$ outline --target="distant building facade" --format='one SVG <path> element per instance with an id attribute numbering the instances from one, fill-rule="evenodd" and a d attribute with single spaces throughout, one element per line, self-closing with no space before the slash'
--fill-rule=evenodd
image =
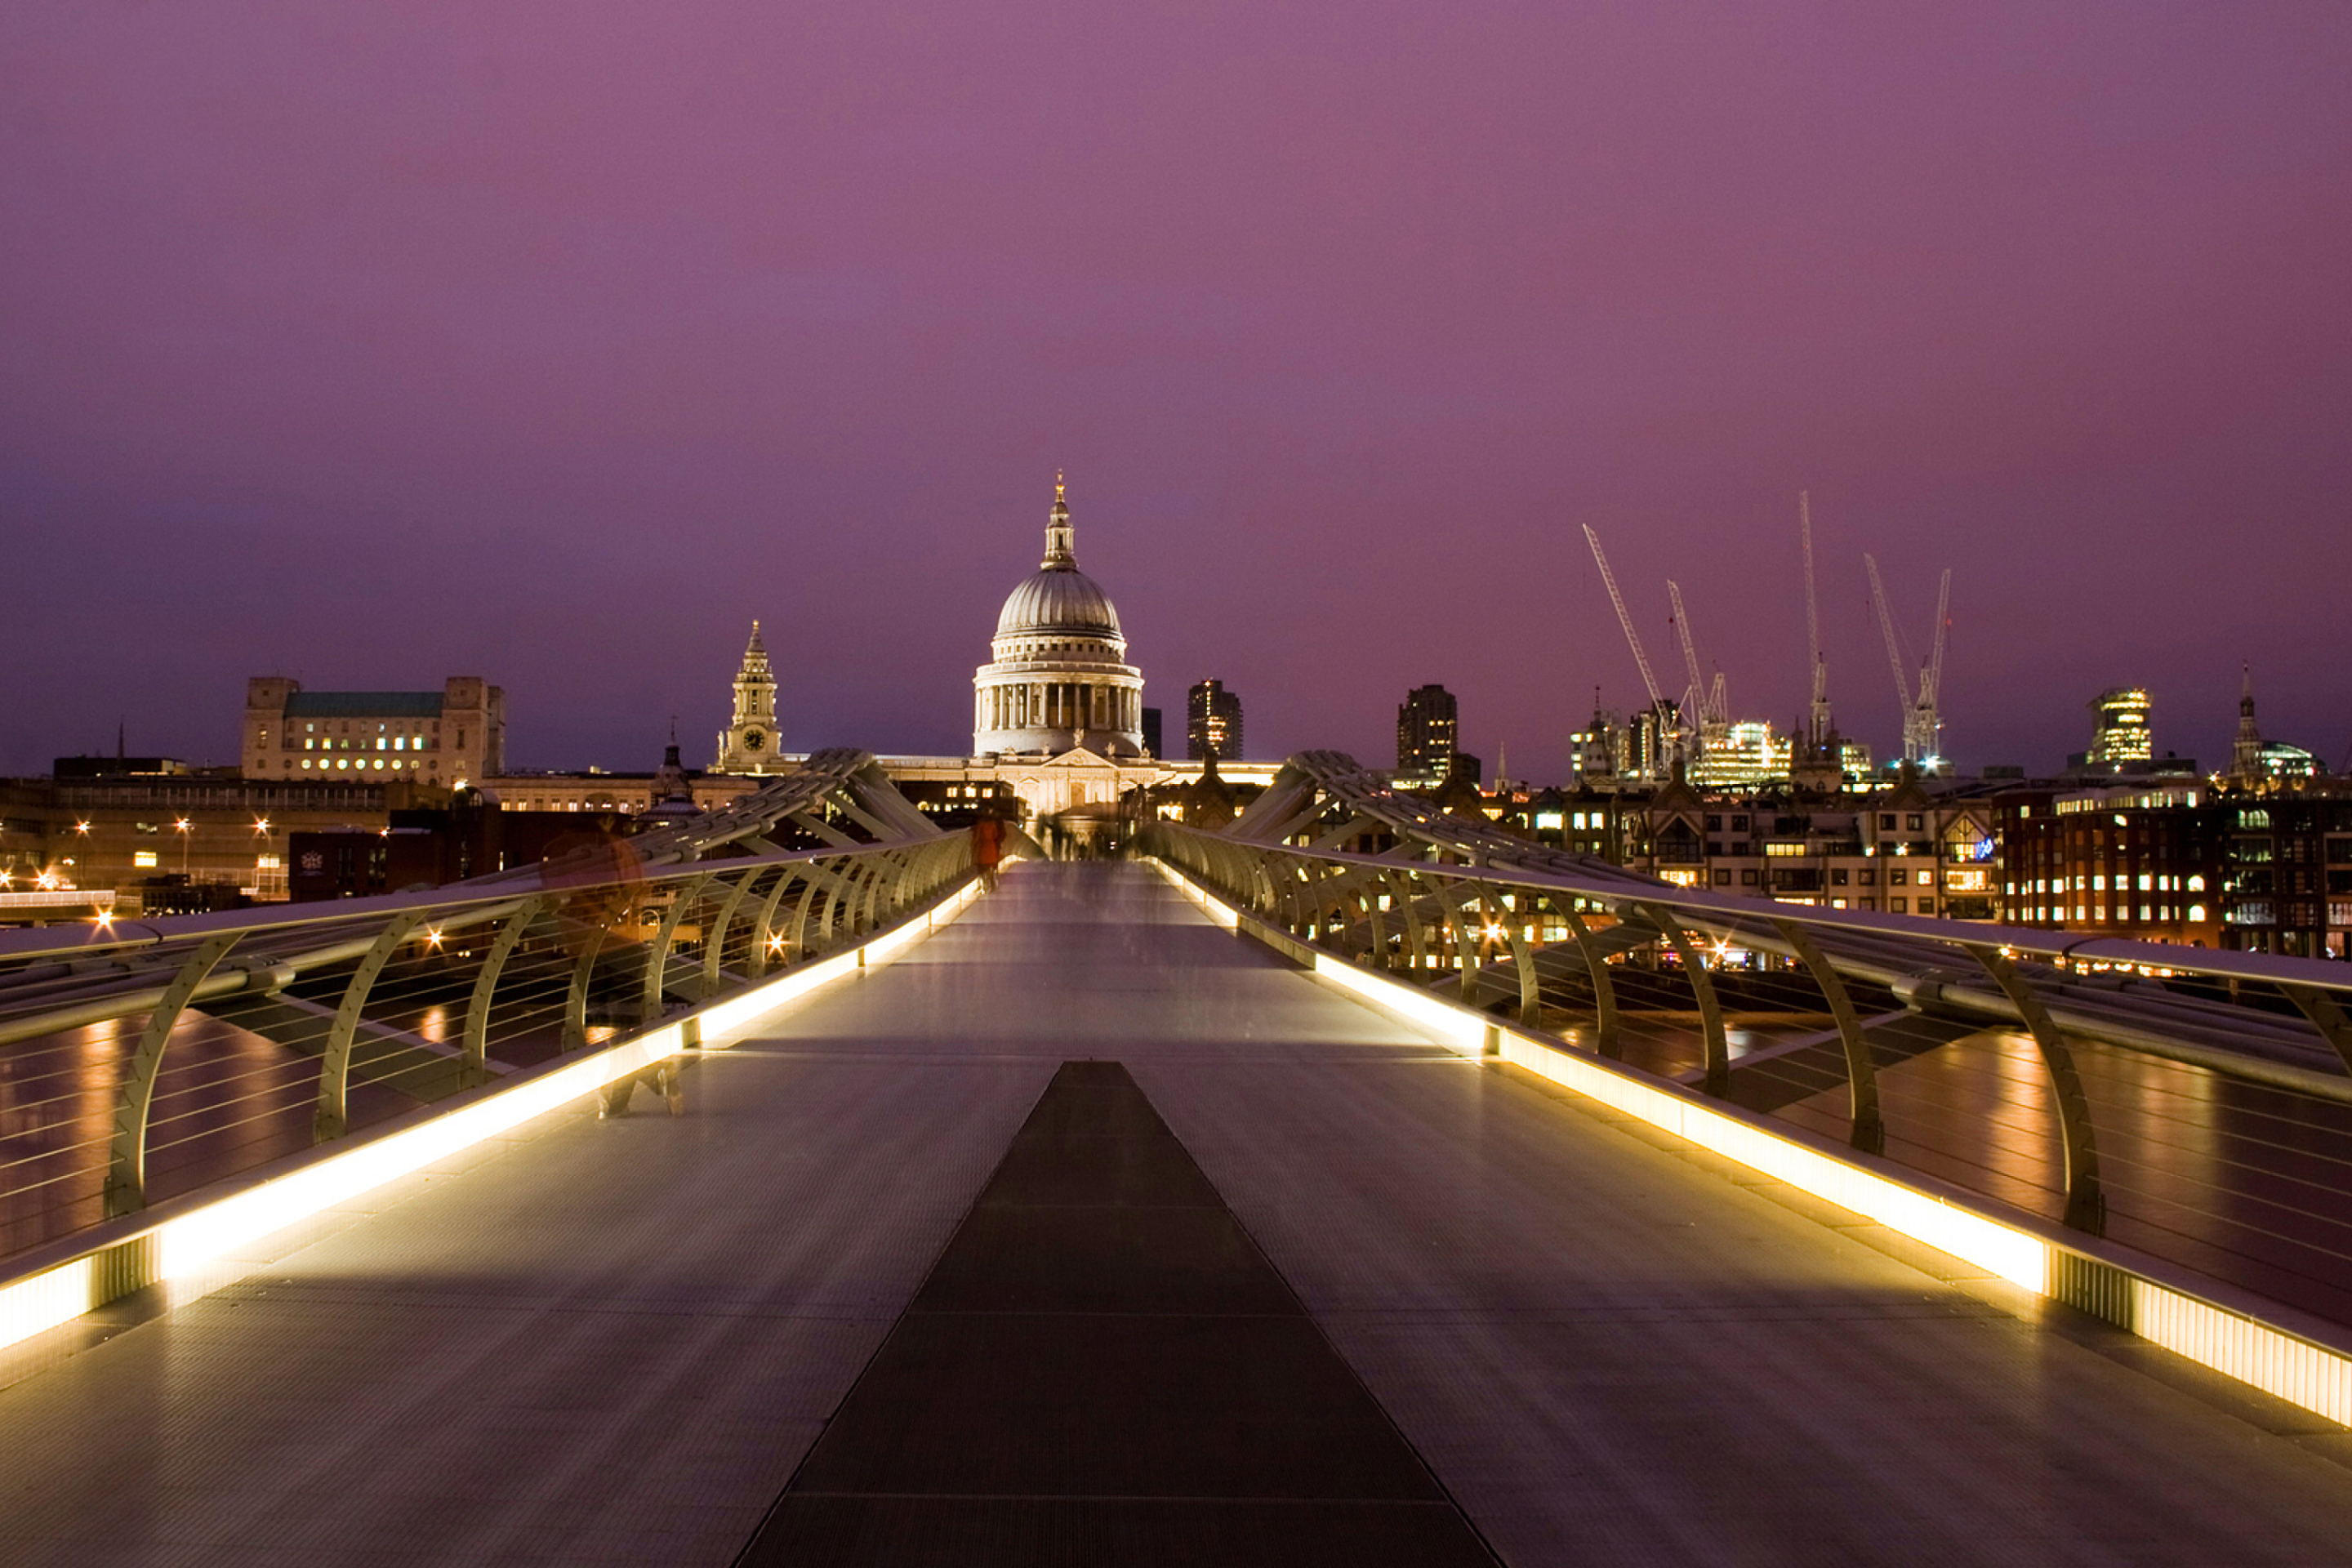
<path id="1" fill-rule="evenodd" d="M 2222 947 L 2228 910 L 2222 895 L 2226 841 L 2220 830 L 2221 818 L 2198 784 L 2142 784 L 2094 789 L 2028 788 L 2003 792 L 1995 800 L 2003 921 L 2017 925 L 2213 948 Z"/>
<path id="2" fill-rule="evenodd" d="M 244 724 L 241 772 L 247 779 L 353 781 L 363 773 L 371 782 L 411 781 L 446 788 L 457 788 L 505 770 L 505 695 L 502 689 L 476 677 L 451 677 L 439 691 L 305 691 L 299 682 L 280 676 L 250 679 Z"/>
<path id="3" fill-rule="evenodd" d="M 1187 713 L 1187 759 L 1199 762 L 1213 755 L 1222 760 L 1238 760 L 1244 745 L 1243 707 L 1238 695 L 1223 689 L 1221 679 L 1204 679 L 1189 689 Z"/>
<path id="4" fill-rule="evenodd" d="M 1397 719 L 1397 771 L 1402 773 L 1416 773 L 1442 777 L 1451 771 L 1458 746 L 1458 706 L 1455 697 L 1441 685 L 1432 684 L 1412 689 L 1399 708 Z"/>

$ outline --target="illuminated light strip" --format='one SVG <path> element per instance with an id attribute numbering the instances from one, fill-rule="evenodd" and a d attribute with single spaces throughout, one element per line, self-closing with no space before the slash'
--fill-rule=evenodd
<path id="1" fill-rule="evenodd" d="M 1481 1047 L 1490 1028 L 1499 1037 L 1501 1059 L 2044 1296 L 2079 1308 L 2166 1350 L 2343 1426 L 2352 1426 L 2352 1357 L 2232 1309 L 2219 1306 L 2137 1274 L 2126 1267 L 2084 1253 L 1893 1180 L 1604 1066 L 1601 1062 L 1496 1023 L 1381 973 L 1318 952 L 1315 973 L 1420 1022 L 1433 1011 L 1449 1016 L 1438 1032 L 1466 1052 L 1474 1022 Z M 1190 889 L 1172 867 L 1160 865 L 1163 873 Z"/>
<path id="2" fill-rule="evenodd" d="M 1466 1056 L 1484 1055 L 1490 1027 L 1485 1021 L 1447 1005 L 1443 1000 L 1416 992 L 1347 961 L 1319 952 L 1315 954 L 1313 973 L 1385 1008 L 1402 1014 L 1439 1036 L 1445 1045 Z"/>
<path id="3" fill-rule="evenodd" d="M 1661 1091 L 1511 1031 L 1504 1030 L 1501 1058 L 1693 1142 L 1979 1267 L 2038 1294 L 2047 1294 L 2048 1245 L 2039 1238 L 1665 1091 Z"/>
<path id="4" fill-rule="evenodd" d="M 1215 924 L 1229 931 L 1239 931 L 1240 917 L 1236 911 L 1191 882 L 1181 873 L 1157 857 L 1146 857 L 1147 863 L 1156 869 L 1181 893 L 1202 909 L 1203 913 Z"/>
<path id="5" fill-rule="evenodd" d="M 981 895 L 976 882 L 875 941 L 782 974 L 743 994 L 467 1105 L 211 1203 L 156 1227 L 0 1288 L 0 1349 L 55 1327 L 157 1279 L 186 1279 L 236 1249 L 576 1100 L 686 1049 L 689 1021 L 709 1037 L 735 1035 L 761 1016 L 830 981 L 877 965 L 964 910 Z M 153 1269 L 129 1268 L 135 1278 L 117 1281 L 106 1264 L 110 1254 L 152 1248 Z"/>
<path id="6" fill-rule="evenodd" d="M 84 1257 L 0 1289 L 0 1346 L 10 1345 L 79 1316 L 100 1304 L 93 1300 L 97 1272 L 95 1258 Z"/>

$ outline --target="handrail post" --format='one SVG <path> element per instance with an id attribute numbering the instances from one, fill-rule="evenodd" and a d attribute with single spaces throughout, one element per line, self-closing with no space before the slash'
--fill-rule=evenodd
<path id="1" fill-rule="evenodd" d="M 173 1028 L 196 991 L 243 933 L 228 932 L 205 939 L 181 966 L 148 1021 L 117 1096 L 104 1199 L 107 1216 L 115 1217 L 137 1212 L 145 1205 L 144 1181 L 145 1138 L 155 1085 Z"/>
<path id="2" fill-rule="evenodd" d="M 1992 946 L 1961 944 L 1981 965 L 2012 1003 L 2039 1050 L 2049 1076 L 2059 1116 L 2064 1165 L 2066 1225 L 2096 1235 L 2105 1234 L 2105 1206 L 2092 1120 L 2085 1093 L 2070 1050 L 2041 999 L 2006 955 Z"/>
<path id="3" fill-rule="evenodd" d="M 425 911 L 411 910 L 394 914 L 362 959 L 346 985 L 330 1029 L 322 1057 L 313 1128 L 314 1142 L 324 1142 L 342 1135 L 348 1127 L 348 1081 L 350 1059 L 363 1006 L 376 980 L 397 949 L 425 919 Z"/>
<path id="4" fill-rule="evenodd" d="M 1598 1055 L 1610 1059 L 1622 1059 L 1622 1049 L 1613 984 L 1596 936 L 1575 906 L 1572 897 L 1564 913 L 1586 966 L 1594 993 L 1595 1004 L 1595 1047 Z"/>
<path id="5" fill-rule="evenodd" d="M 1418 893 L 1415 873 L 1395 870 L 1388 874 L 1391 886 L 1394 890 L 1397 906 L 1403 911 L 1408 963 L 1416 984 L 1421 984 L 1426 958 L 1425 942 L 1417 909 Z"/>
<path id="6" fill-rule="evenodd" d="M 1854 1149 L 1874 1154 L 1884 1153 L 1885 1132 L 1873 1059 L 1856 1011 L 1843 982 L 1808 931 L 1797 921 L 1777 918 L 1772 923 L 1822 990 L 1840 1036 L 1850 1078 L 1850 1142 Z"/>
<path id="7" fill-rule="evenodd" d="M 470 998 L 463 1028 L 459 1079 L 460 1088 L 477 1087 L 488 1080 L 487 1034 L 493 995 L 505 966 L 530 926 L 548 902 L 544 897 L 526 900 L 502 926 L 484 961 Z"/>
<path id="8" fill-rule="evenodd" d="M 1642 905 L 1645 913 L 1658 927 L 1692 986 L 1701 1017 L 1705 1060 L 1703 1091 L 1711 1096 L 1721 1096 L 1727 1090 L 1729 1068 L 1727 1036 L 1719 1002 L 1697 945 L 1689 940 L 1664 904 Z"/>
<path id="9" fill-rule="evenodd" d="M 752 930 L 752 952 L 748 963 L 748 973 L 755 979 L 764 976 L 769 965 L 771 952 L 777 950 L 775 928 L 776 914 L 784 895 L 795 883 L 803 880 L 798 869 L 788 866 L 781 870 L 775 882 L 761 903 L 760 913 Z"/>
<path id="10" fill-rule="evenodd" d="M 671 905 L 660 922 L 655 941 L 646 947 L 639 1003 L 639 1023 L 647 1025 L 662 1016 L 667 966 L 677 928 L 687 911 L 698 900 L 702 890 L 714 878 L 716 873 L 705 872 L 693 876 L 678 886 Z"/>
<path id="11" fill-rule="evenodd" d="M 735 914 L 761 872 L 760 868 L 742 873 L 732 882 L 705 936 L 702 970 L 704 1001 L 716 992 L 719 982 L 725 940 Z"/>
<path id="12" fill-rule="evenodd" d="M 1519 1021 L 1530 1026 L 1538 1026 L 1540 1018 L 1540 985 L 1532 951 L 1527 942 L 1518 918 L 1524 911 L 1501 906 L 1501 895 L 1494 893 L 1492 900 L 1497 923 L 1504 931 L 1506 942 L 1513 956 L 1520 988 Z"/>
<path id="13" fill-rule="evenodd" d="M 2280 982 L 2276 988 L 2305 1016 L 2348 1069 L 2352 1071 L 2352 1023 L 2342 1003 L 2326 989 Z"/>
<path id="14" fill-rule="evenodd" d="M 583 1047 L 586 1043 L 586 1007 L 593 968 L 604 944 L 607 933 L 604 925 L 588 928 L 583 950 L 574 965 L 568 988 L 562 1050 L 568 1051 Z"/>

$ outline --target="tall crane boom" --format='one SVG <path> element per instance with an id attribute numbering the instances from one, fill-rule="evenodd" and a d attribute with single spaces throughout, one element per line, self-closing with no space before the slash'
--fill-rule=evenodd
<path id="1" fill-rule="evenodd" d="M 1813 742 L 1821 744 L 1830 731 L 1831 721 L 1826 683 L 1826 665 L 1822 645 L 1818 614 L 1813 551 L 1810 522 L 1809 492 L 1801 491 L 1801 529 L 1806 597 L 1806 613 L 1811 679 L 1810 713 Z"/>
<path id="2" fill-rule="evenodd" d="M 1875 558 L 1865 553 L 1865 562 L 1877 613 L 1896 683 L 1903 717 L 1904 756 L 1908 762 L 1927 762 L 1941 757 L 1939 693 L 1948 621 L 1949 567 L 1942 572 L 1930 654 L 1920 667 L 1916 694 L 1907 678 L 1904 652 L 1896 633 Z"/>
<path id="3" fill-rule="evenodd" d="M 1707 695 L 1687 616 L 1677 583 L 1670 579 L 1667 584 L 1674 617 L 1686 667 L 1688 686 L 1684 701 L 1685 710 L 1704 719 Z"/>
<path id="4" fill-rule="evenodd" d="M 1913 752 L 1914 701 L 1903 657 L 1877 564 L 1873 555 L 1865 552 L 1865 563 L 1878 619 L 1880 623 L 1896 687 L 1905 738 L 1906 757 L 1916 761 Z"/>
<path id="5" fill-rule="evenodd" d="M 1941 576 L 1930 658 L 1923 669 L 1916 704 L 1926 755 L 1940 757 L 1940 690 L 1948 623 L 1948 597 L 1952 572 L 1947 566 Z"/>
<path id="6" fill-rule="evenodd" d="M 1610 597 L 1637 665 L 1654 710 L 1663 705 L 1664 700 L 1641 643 L 1634 625 L 1595 531 L 1590 525 L 1584 525 L 1583 530 Z"/>

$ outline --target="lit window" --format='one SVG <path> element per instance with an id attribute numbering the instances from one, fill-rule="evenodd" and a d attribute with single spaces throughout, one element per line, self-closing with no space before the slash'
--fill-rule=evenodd
<path id="1" fill-rule="evenodd" d="M 155 850 L 138 850 L 133 853 L 132 860 L 134 867 L 144 868 L 155 868 L 158 864 L 158 856 Z"/>

